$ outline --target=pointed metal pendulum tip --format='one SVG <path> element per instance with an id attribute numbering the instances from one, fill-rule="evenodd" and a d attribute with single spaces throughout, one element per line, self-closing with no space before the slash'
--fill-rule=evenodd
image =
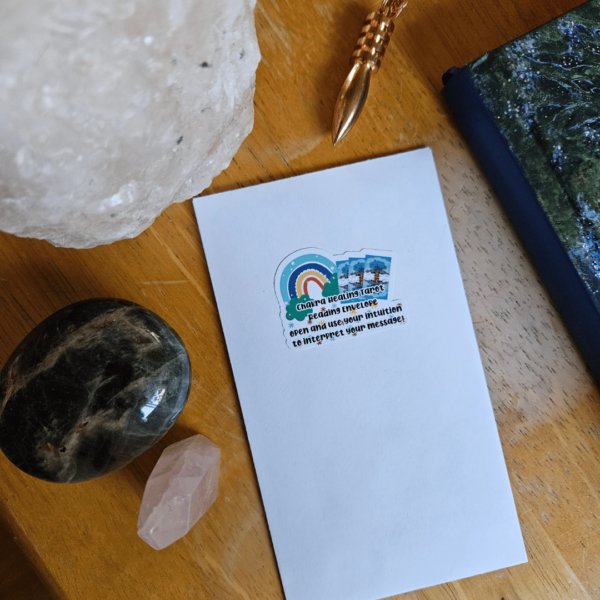
<path id="1" fill-rule="evenodd" d="M 372 69 L 368 63 L 355 63 L 340 90 L 334 111 L 332 123 L 332 139 L 334 146 L 345 137 L 359 117 L 368 96 L 371 73 Z"/>
<path id="2" fill-rule="evenodd" d="M 334 146 L 346 136 L 360 115 L 368 96 L 371 74 L 377 72 L 394 29 L 394 21 L 406 5 L 408 0 L 384 0 L 378 11 L 368 14 L 364 22 L 362 30 L 351 58 L 352 68 L 340 90 L 334 110 L 332 125 L 332 139 Z"/>

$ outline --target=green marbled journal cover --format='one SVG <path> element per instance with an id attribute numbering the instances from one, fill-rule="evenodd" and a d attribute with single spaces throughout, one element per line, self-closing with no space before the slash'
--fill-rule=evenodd
<path id="1" fill-rule="evenodd" d="M 596 305 L 600 311 L 600 0 L 590 0 L 577 8 L 504 46 L 487 53 L 466 67 L 486 106 L 511 149 L 577 271 L 591 293 Z"/>

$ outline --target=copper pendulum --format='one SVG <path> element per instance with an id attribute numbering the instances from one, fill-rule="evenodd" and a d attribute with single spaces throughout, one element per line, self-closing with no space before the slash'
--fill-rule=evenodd
<path id="1" fill-rule="evenodd" d="M 367 15 L 360 35 L 350 61 L 352 68 L 340 90 L 334 111 L 332 126 L 332 137 L 334 146 L 344 138 L 357 120 L 367 99 L 371 74 L 378 71 L 394 28 L 394 22 L 409 0 L 385 0 L 378 10 Z"/>

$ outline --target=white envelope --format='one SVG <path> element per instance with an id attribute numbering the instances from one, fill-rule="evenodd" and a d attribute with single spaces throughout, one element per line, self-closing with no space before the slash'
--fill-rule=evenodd
<path id="1" fill-rule="evenodd" d="M 194 200 L 196 212 L 283 585 L 287 600 L 372 600 L 526 562 L 526 554 L 431 150 L 422 149 Z M 355 308 L 364 326 L 371 322 L 366 311 L 401 305 L 401 311 L 375 317 L 386 324 L 352 334 L 344 320 L 351 312 L 328 316 L 315 332 L 320 320 L 289 318 L 285 308 L 291 303 L 306 311 L 312 308 L 299 298 L 314 298 L 334 283 L 331 266 L 346 253 L 371 257 L 387 251 L 392 255 L 389 279 L 391 296 L 375 305 Z M 342 309 L 344 298 L 331 295 L 319 299 L 312 311 Z M 312 265 L 292 275 L 294 256 Z M 288 342 L 305 338 L 301 349 Z M 287 329 L 304 331 L 293 338 Z"/>

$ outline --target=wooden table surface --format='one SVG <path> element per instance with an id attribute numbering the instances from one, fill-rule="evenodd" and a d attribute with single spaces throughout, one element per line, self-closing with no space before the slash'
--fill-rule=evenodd
<path id="1" fill-rule="evenodd" d="M 399 21 L 380 73 L 375 76 L 363 116 L 344 142 L 333 149 L 329 129 L 335 98 L 347 71 L 348 59 L 366 13 L 375 6 L 367 0 L 319 0 L 305 4 L 286 0 L 259 0 L 256 10 L 257 31 L 263 59 L 257 71 L 254 129 L 229 166 L 205 193 L 213 193 L 424 146 L 433 148 L 529 557 L 528 564 L 400 596 L 407 600 L 577 600 L 600 599 L 600 394 L 489 185 L 457 129 L 440 95 L 442 73 L 451 66 L 459 66 L 580 4 L 577 0 L 412 0 Z M 48 484 L 21 473 L 0 454 L 0 516 L 46 584 L 59 598 L 77 600 L 284 599 L 202 247 L 191 202 L 171 206 L 138 238 L 90 250 L 57 249 L 45 242 L 0 234 L 0 365 L 30 329 L 53 312 L 70 303 L 93 297 L 120 297 L 139 303 L 161 315 L 178 331 L 189 349 L 195 376 L 189 402 L 178 422 L 164 439 L 128 467 L 96 481 L 71 485 Z M 186 537 L 159 553 L 137 538 L 137 515 L 146 480 L 164 447 L 197 432 L 206 435 L 222 449 L 219 499 Z"/>

